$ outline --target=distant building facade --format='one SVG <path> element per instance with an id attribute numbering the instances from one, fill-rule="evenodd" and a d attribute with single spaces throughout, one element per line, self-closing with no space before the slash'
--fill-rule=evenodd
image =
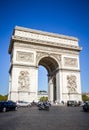
<path id="1" fill-rule="evenodd" d="M 59 103 L 62 101 L 67 102 L 67 100 L 75 100 L 80 101 L 82 100 L 81 95 L 81 84 L 80 73 L 79 54 L 80 50 L 81 52 L 81 47 L 79 47 L 78 43 L 78 39 L 74 37 L 67 36 L 51 33 L 21 27 L 16 26 L 13 32 L 9 48 L 10 59 L 9 80 L 9 86 L 8 99 L 11 100 L 15 101 L 19 100 L 32 101 L 37 101 L 38 99 L 38 69 L 39 65 L 40 65 L 44 66 L 47 70 L 48 74 L 48 97 L 49 101 L 54 102 L 56 102 L 55 101 Z"/>

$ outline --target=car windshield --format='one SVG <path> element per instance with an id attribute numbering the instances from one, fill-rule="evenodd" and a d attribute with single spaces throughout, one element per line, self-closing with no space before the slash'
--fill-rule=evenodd
<path id="1" fill-rule="evenodd" d="M 89 101 L 86 101 L 86 104 L 89 105 Z"/>
<path id="2" fill-rule="evenodd" d="M 29 102 L 23 101 L 18 101 L 18 103 L 27 103 Z"/>

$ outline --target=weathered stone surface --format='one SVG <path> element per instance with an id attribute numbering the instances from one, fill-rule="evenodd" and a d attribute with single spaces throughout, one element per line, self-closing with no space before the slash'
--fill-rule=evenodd
<path id="1" fill-rule="evenodd" d="M 14 100 L 15 101 L 20 100 L 31 101 L 35 100 L 36 102 L 38 99 L 38 94 L 37 96 L 38 90 L 38 65 L 42 65 L 47 69 L 48 73 L 48 97 L 51 102 L 59 102 L 63 101 L 65 102 L 70 99 L 73 100 L 81 100 L 81 89 L 80 74 L 79 57 L 79 53 L 81 49 L 78 44 L 78 39 L 73 37 L 56 34 L 41 31 L 19 27 L 15 27 L 11 40 L 8 52 L 11 56 L 10 62 L 11 60 L 10 68 L 10 72 L 9 70 L 10 75 L 8 99 Z"/>

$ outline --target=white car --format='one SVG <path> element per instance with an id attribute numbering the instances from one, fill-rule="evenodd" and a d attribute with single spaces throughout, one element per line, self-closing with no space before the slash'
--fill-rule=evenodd
<path id="1" fill-rule="evenodd" d="M 16 102 L 18 107 L 26 107 L 31 106 L 31 103 L 24 101 L 18 101 Z"/>

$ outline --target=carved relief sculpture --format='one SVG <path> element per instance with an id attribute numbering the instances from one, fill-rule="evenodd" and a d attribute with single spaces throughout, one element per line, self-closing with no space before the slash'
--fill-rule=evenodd
<path id="1" fill-rule="evenodd" d="M 78 58 L 72 58 L 64 57 L 64 65 L 67 66 L 77 67 L 78 66 L 77 59 Z"/>
<path id="2" fill-rule="evenodd" d="M 61 55 L 51 53 L 45 52 L 37 52 L 36 58 L 37 64 L 39 60 L 42 56 L 47 56 L 51 57 L 51 56 L 55 57 L 58 61 L 61 61 Z"/>
<path id="3" fill-rule="evenodd" d="M 61 62 L 61 55 L 57 54 L 51 54 L 51 56 L 55 57 L 57 60 Z"/>
<path id="4" fill-rule="evenodd" d="M 73 93 L 77 92 L 76 88 L 77 89 L 76 76 L 74 75 L 69 75 L 71 76 L 67 75 L 67 83 L 68 93 Z"/>
<path id="5" fill-rule="evenodd" d="M 30 52 L 23 52 L 17 51 L 16 60 L 18 61 L 29 62 L 33 62 L 34 60 L 34 54 Z"/>
<path id="6" fill-rule="evenodd" d="M 18 89 L 21 90 L 28 90 L 29 88 L 29 73 L 26 71 L 21 71 L 18 78 L 18 85 L 19 85 Z"/>
<path id="7" fill-rule="evenodd" d="M 43 52 L 37 52 L 36 58 L 37 62 L 38 62 L 38 60 L 43 56 L 48 54 L 44 52 Z"/>
<path id="8" fill-rule="evenodd" d="M 82 49 L 79 45 L 78 43 L 78 39 L 75 37 L 51 33 L 38 30 L 21 27 L 16 26 L 13 31 L 11 38 L 9 47 L 8 52 L 11 56 L 9 73 L 10 77 L 9 88 L 8 96 L 8 100 L 12 100 L 15 101 L 20 100 L 20 99 L 28 102 L 32 102 L 34 99 L 37 103 L 39 101 L 38 88 L 38 82 L 39 66 L 42 65 L 47 70 L 48 82 L 48 98 L 51 103 L 56 102 L 60 104 L 63 100 L 66 104 L 67 100 L 73 100 L 82 101 L 81 94 L 80 72 L 79 55 L 79 54 Z"/>

